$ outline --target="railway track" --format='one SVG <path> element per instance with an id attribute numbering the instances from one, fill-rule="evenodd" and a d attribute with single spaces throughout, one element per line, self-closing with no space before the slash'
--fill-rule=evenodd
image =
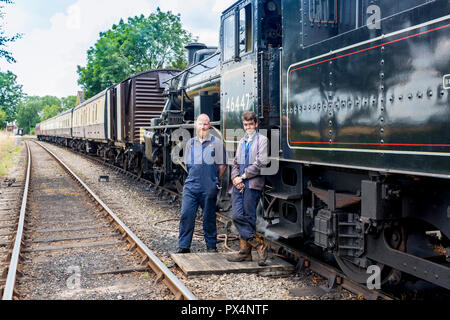
<path id="1" fill-rule="evenodd" d="M 196 298 L 184 285 L 153 253 L 89 188 L 75 173 L 54 154 L 39 143 L 26 144 L 28 156 L 26 180 L 23 190 L 23 197 L 19 220 L 14 223 L 17 227 L 13 247 L 9 252 L 7 265 L 1 293 L 4 300 L 19 299 L 68 299 L 91 298 L 95 296 L 105 299 L 112 298 L 111 293 L 123 291 L 130 293 L 137 292 L 153 295 L 145 298 L 162 299 L 158 296 L 164 289 L 159 287 L 167 287 L 176 299 L 196 300 Z M 153 271 L 152 276 L 145 274 L 148 279 L 143 279 L 142 273 L 148 270 Z"/>
<path id="2" fill-rule="evenodd" d="M 20 161 L 23 168 L 17 177 L 4 179 L 4 181 L 0 181 L 0 288 L 5 285 L 11 253 L 11 249 L 14 243 L 16 228 L 20 213 L 22 197 L 24 193 L 26 173 L 27 173 L 27 167 L 26 154 L 22 154 Z"/>
<path id="3" fill-rule="evenodd" d="M 315 273 L 328 280 L 328 286 L 323 289 L 327 290 L 343 288 L 358 296 L 359 299 L 374 300 L 394 300 L 395 298 L 388 294 L 377 290 L 369 290 L 366 286 L 353 281 L 344 275 L 341 271 L 334 267 L 325 263 L 298 249 L 285 244 L 281 242 L 270 239 L 259 233 L 259 236 L 263 238 L 269 243 L 269 247 L 274 254 L 283 257 L 296 264 L 298 271 L 309 269 Z M 150 198 L 154 201 L 164 203 L 163 207 L 170 208 L 181 208 L 181 195 L 175 191 L 156 185 L 151 181 L 110 163 L 106 162 L 100 158 L 85 154 L 81 155 L 94 162 L 108 167 L 116 172 L 120 173 L 133 180 L 142 182 L 149 186 L 149 190 L 151 194 Z M 231 226 L 232 222 L 231 218 L 224 214 L 218 212 L 217 217 L 218 221 L 226 225 Z M 73 153 L 80 154 L 71 149 L 65 148 Z"/>

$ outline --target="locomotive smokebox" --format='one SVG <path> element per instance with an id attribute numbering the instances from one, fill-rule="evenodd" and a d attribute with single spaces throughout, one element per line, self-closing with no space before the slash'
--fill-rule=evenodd
<path id="1" fill-rule="evenodd" d="M 194 108 L 195 120 L 201 114 L 207 114 L 211 120 L 211 122 L 215 120 L 213 112 L 214 106 L 214 96 L 212 95 L 208 95 L 208 91 L 200 91 L 199 95 L 194 97 Z"/>
<path id="2" fill-rule="evenodd" d="M 194 62 L 194 58 L 195 52 L 197 52 L 199 50 L 206 49 L 207 47 L 205 44 L 201 43 L 191 43 L 184 47 L 188 50 L 188 66 L 191 66 Z"/>

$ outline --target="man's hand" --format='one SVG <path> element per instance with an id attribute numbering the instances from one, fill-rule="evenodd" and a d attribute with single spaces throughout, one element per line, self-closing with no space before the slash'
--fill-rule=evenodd
<path id="1" fill-rule="evenodd" d="M 242 184 L 243 181 L 241 177 L 239 176 L 238 176 L 234 178 L 233 181 L 233 185 L 236 187 L 238 187 L 239 184 Z"/>
<path id="2" fill-rule="evenodd" d="M 241 183 L 237 185 L 236 187 L 240 192 L 244 192 L 243 191 L 245 187 L 244 183 Z"/>

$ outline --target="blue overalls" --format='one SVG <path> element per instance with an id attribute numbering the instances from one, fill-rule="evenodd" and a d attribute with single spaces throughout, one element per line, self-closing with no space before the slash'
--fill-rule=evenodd
<path id="1" fill-rule="evenodd" d="M 185 155 L 188 176 L 185 181 L 183 191 L 178 243 L 180 248 L 190 248 L 194 230 L 196 214 L 199 206 L 202 208 L 203 216 L 203 226 L 205 242 L 208 248 L 216 248 L 217 239 L 216 216 L 216 203 L 218 191 L 217 187 L 219 183 L 217 165 L 214 161 L 215 154 L 214 141 L 215 137 L 211 135 L 211 139 L 205 141 L 200 145 L 198 138 L 192 138 L 189 142 L 191 146 L 189 153 Z"/>
<path id="2" fill-rule="evenodd" d="M 242 239 L 247 241 L 252 239 L 256 232 L 256 209 L 262 193 L 261 191 L 252 189 L 249 188 L 249 179 L 245 179 L 244 182 L 245 187 L 242 193 L 235 187 L 233 187 L 232 199 L 233 215 L 233 222 L 238 231 L 241 238 Z M 258 137 L 254 136 L 252 140 L 248 142 L 245 139 L 242 145 L 242 149 L 240 162 L 240 175 L 244 174 L 246 168 L 250 166 L 250 150 L 254 140 Z"/>

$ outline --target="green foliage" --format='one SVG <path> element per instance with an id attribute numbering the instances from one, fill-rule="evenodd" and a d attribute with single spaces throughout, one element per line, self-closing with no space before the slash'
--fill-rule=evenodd
<path id="1" fill-rule="evenodd" d="M 41 117 L 41 121 L 43 121 L 51 118 L 59 114 L 62 110 L 60 105 L 45 105 L 43 111 L 43 116 Z"/>
<path id="2" fill-rule="evenodd" d="M 55 97 L 47 96 L 40 99 L 43 106 L 43 113 L 40 122 L 51 118 L 65 111 L 75 107 L 76 101 L 76 96 L 70 96 L 65 98 L 59 99 Z"/>
<path id="3" fill-rule="evenodd" d="M 0 107 L 0 130 L 5 128 L 7 119 L 7 115 L 5 111 Z"/>
<path id="4" fill-rule="evenodd" d="M 40 114 L 42 111 L 43 107 L 40 101 L 40 97 L 25 97 L 19 105 L 16 118 L 18 123 L 19 127 L 24 129 L 24 133 L 29 133 L 31 128 L 35 127 L 36 124 L 40 122 Z"/>
<path id="5" fill-rule="evenodd" d="M 7 121 L 14 121 L 17 107 L 23 95 L 22 90 L 22 86 L 16 83 L 17 76 L 10 71 L 5 72 L 7 73 L 0 72 L 0 106 L 7 115 Z"/>
<path id="6" fill-rule="evenodd" d="M 62 109 L 63 111 L 71 109 L 75 107 L 76 106 L 76 102 L 77 98 L 76 96 L 68 96 L 70 97 L 63 98 L 61 99 L 62 103 Z"/>
<path id="7" fill-rule="evenodd" d="M 3 25 L 0 24 L 0 58 L 4 57 L 7 61 L 11 63 L 15 62 L 15 60 L 12 56 L 10 52 L 2 48 L 5 47 L 8 42 L 13 42 L 22 37 L 22 35 L 21 34 L 17 34 L 11 37 L 6 36 L 4 31 L 3 29 Z M 0 0 L 0 19 L 3 18 L 3 13 L 2 11 L 3 7 L 2 3 L 10 4 L 14 3 L 10 0 Z"/>
<path id="8" fill-rule="evenodd" d="M 25 97 L 18 106 L 17 119 L 19 127 L 24 128 L 25 133 L 30 133 L 37 123 L 44 121 L 57 115 L 60 113 L 75 107 L 76 98 L 75 96 L 71 96 L 59 99 L 59 98 L 52 96 L 39 97 L 37 96 L 32 96 L 30 97 Z"/>
<path id="9" fill-rule="evenodd" d="M 100 33 L 100 38 L 95 45 L 88 50 L 87 67 L 78 66 L 79 83 L 84 90 L 86 100 L 110 86 L 122 81 L 136 73 L 159 68 L 173 68 L 182 69 L 186 67 L 185 46 L 194 40 L 189 32 L 182 28 L 180 15 L 175 15 L 171 12 L 161 12 L 159 8 L 148 17 L 142 16 L 129 18 L 127 24 L 122 20 L 108 31 Z"/>

